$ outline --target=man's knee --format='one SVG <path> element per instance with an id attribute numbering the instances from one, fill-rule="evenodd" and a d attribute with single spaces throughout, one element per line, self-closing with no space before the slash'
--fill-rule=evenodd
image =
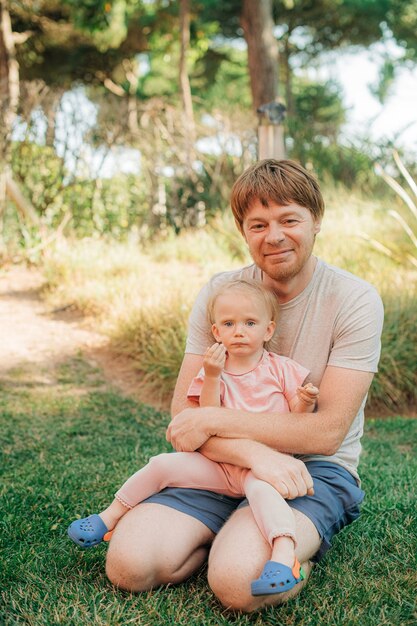
<path id="1" fill-rule="evenodd" d="M 267 606 L 284 604 L 298 595 L 307 583 L 312 567 L 311 562 L 307 562 L 302 565 L 306 575 L 304 580 L 296 585 L 288 592 L 263 596 L 252 596 L 250 589 L 250 581 L 245 571 L 236 569 L 232 573 L 225 563 L 223 567 L 217 563 L 215 567 L 209 569 L 208 574 L 208 581 L 211 589 L 223 606 L 228 609 L 247 613 L 253 612 Z M 254 573 L 253 578 L 258 576 Z"/>
<path id="2" fill-rule="evenodd" d="M 301 535 L 298 537 L 300 550 L 297 556 L 305 562 L 306 580 L 298 584 L 287 593 L 256 597 L 251 595 L 251 582 L 259 577 L 264 565 L 271 555 L 270 546 L 263 538 L 256 524 L 250 509 L 246 507 L 235 512 L 225 525 L 215 540 L 210 554 L 208 574 L 209 585 L 220 602 L 227 608 L 244 612 L 251 612 L 266 606 L 284 603 L 299 593 L 306 583 L 312 566 L 308 561 L 317 549 Z M 298 522 L 303 521 L 304 517 L 297 513 L 296 517 Z M 307 526 L 301 530 L 308 530 Z M 317 530 L 313 530 L 318 537 Z"/>
<path id="3" fill-rule="evenodd" d="M 207 545 L 212 539 L 212 532 L 199 521 L 171 508 L 156 504 L 142 504 L 128 512 L 120 521 L 115 530 L 110 543 L 107 556 L 106 573 L 110 581 L 118 587 L 131 591 L 146 591 L 165 584 L 182 582 L 206 560 L 208 550 Z"/>
<path id="4" fill-rule="evenodd" d="M 248 612 L 255 610 L 254 597 L 251 596 L 247 578 L 237 567 L 233 572 L 227 567 L 223 567 L 218 564 L 215 566 L 210 566 L 208 572 L 208 582 L 211 589 L 219 601 L 225 608 L 237 611 Z"/>
<path id="5" fill-rule="evenodd" d="M 159 570 L 157 559 L 152 557 L 152 550 L 146 550 L 144 545 L 141 550 L 138 545 L 133 549 L 126 535 L 115 531 L 114 535 L 110 543 L 106 560 L 106 574 L 111 583 L 122 589 L 135 592 L 147 591 L 164 583 Z"/>
<path id="6" fill-rule="evenodd" d="M 138 568 L 138 564 L 136 560 L 130 559 L 129 553 L 117 550 L 112 551 L 109 549 L 106 561 L 106 574 L 110 582 L 114 585 L 125 590 L 137 592 L 144 591 L 152 588 L 153 584 L 146 575 L 145 567 Z"/>

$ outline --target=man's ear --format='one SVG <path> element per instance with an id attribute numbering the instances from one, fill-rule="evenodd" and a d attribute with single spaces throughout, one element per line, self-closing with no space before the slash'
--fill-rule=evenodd
<path id="1" fill-rule="evenodd" d="M 276 325 L 277 324 L 273 321 L 270 321 L 267 328 L 264 339 L 265 342 L 269 341 L 272 337 L 275 331 Z"/>
<path id="2" fill-rule="evenodd" d="M 321 231 L 322 218 L 320 217 L 315 220 L 314 227 L 314 233 L 317 234 Z"/>
<path id="3" fill-rule="evenodd" d="M 213 324 L 211 330 L 214 337 L 217 342 L 220 342 L 220 339 L 217 327 L 215 324 Z"/>

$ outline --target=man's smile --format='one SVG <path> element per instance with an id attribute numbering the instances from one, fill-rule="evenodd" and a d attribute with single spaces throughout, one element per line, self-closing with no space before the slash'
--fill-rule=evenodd
<path id="1" fill-rule="evenodd" d="M 282 258 L 293 252 L 293 248 L 288 248 L 286 249 L 278 249 L 267 252 L 264 253 L 264 257 L 273 258 Z"/>

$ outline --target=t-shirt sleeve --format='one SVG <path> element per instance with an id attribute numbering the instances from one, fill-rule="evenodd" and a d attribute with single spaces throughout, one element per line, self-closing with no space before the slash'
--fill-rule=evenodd
<path id="1" fill-rule="evenodd" d="M 384 313 L 382 301 L 376 290 L 372 288 L 361 292 L 346 302 L 336 321 L 333 343 L 329 356 L 328 365 L 371 372 L 376 373 L 381 349 L 381 337 Z"/>
<path id="2" fill-rule="evenodd" d="M 308 369 L 290 358 L 282 357 L 277 357 L 273 355 L 273 362 L 277 378 L 278 378 L 285 397 L 288 403 L 295 395 L 297 388 L 303 384 L 310 372 Z"/>
<path id="3" fill-rule="evenodd" d="M 207 304 L 211 291 L 210 282 L 200 290 L 190 314 L 188 325 L 188 331 L 185 350 L 185 353 L 197 354 L 200 355 L 204 354 L 206 350 L 214 341 L 209 323 L 207 317 Z"/>

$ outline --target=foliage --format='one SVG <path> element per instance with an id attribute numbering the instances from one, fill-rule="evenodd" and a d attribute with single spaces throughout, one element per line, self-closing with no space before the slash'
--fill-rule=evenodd
<path id="1" fill-rule="evenodd" d="M 415 339 L 417 324 L 417 295 L 384 294 L 385 317 L 382 338 L 382 351 L 377 375 L 374 380 L 370 391 L 368 403 L 371 411 L 377 411 L 382 409 L 391 411 L 397 410 L 401 407 L 415 407 L 417 398 L 415 392 L 417 377 L 417 352 Z"/>
<path id="2" fill-rule="evenodd" d="M 205 568 L 182 585 L 169 586 L 140 594 L 125 593 L 110 585 L 104 571 L 105 545 L 86 551 L 78 550 L 66 537 L 66 528 L 72 519 L 103 508 L 119 485 L 151 456 L 170 449 L 164 437 L 169 416 L 124 397 L 106 387 L 98 371 L 81 358 L 63 362 L 54 376 L 46 369 L 47 376 L 31 381 L 27 372 L 11 372 L 9 381 L 2 382 L 0 429 L 5 462 L 1 466 L 2 531 L 0 539 L 2 550 L 0 621 L 5 624 L 70 624 L 74 626 L 118 624 L 231 626 L 247 626 L 304 624 L 310 626 L 329 623 L 329 614 L 333 626 L 391 624 L 410 626 L 415 623 L 415 562 L 416 486 L 416 420 L 397 418 L 370 422 L 366 425 L 360 470 L 366 495 L 361 518 L 335 538 L 330 553 L 314 570 L 308 585 L 299 598 L 279 608 L 271 607 L 252 615 L 229 613 L 216 602 L 207 584 Z"/>
<path id="3" fill-rule="evenodd" d="M 150 394 L 157 405 L 168 404 L 171 398 L 183 357 L 184 353 L 187 330 L 187 321 L 190 310 L 190 302 L 186 303 L 181 295 L 170 293 L 169 298 L 165 298 L 152 306 L 141 306 L 132 311 L 121 320 L 115 332 L 111 335 L 112 346 L 116 353 L 126 356 L 138 373 L 140 381 L 138 385 L 142 393 Z"/>
<path id="4" fill-rule="evenodd" d="M 100 328 L 110 336 L 114 349 L 124 355 L 129 355 L 146 388 L 166 400 L 172 392 L 181 361 L 189 310 L 198 290 L 213 273 L 251 263 L 246 248 L 230 217 L 218 215 L 204 229 L 184 230 L 177 236 L 172 232 L 163 238 L 155 239 L 140 250 L 135 242 L 117 245 L 96 240 L 61 242 L 49 250 L 44 262 L 44 271 L 50 287 L 49 299 L 53 307 L 71 306 L 87 314 L 95 314 Z M 417 405 L 417 344 L 414 339 L 417 324 L 417 296 L 414 270 L 400 269 L 388 257 L 381 259 L 379 252 L 370 250 L 360 237 L 361 232 L 368 230 L 377 237 L 386 230 L 391 218 L 383 212 L 380 203 L 367 201 L 339 187 L 324 194 L 328 199 L 327 214 L 316 247 L 317 254 L 328 262 L 350 271 L 374 284 L 382 295 L 386 311 L 380 370 L 373 383 L 368 404 L 368 411 L 407 410 Z"/>
<path id="5" fill-rule="evenodd" d="M 66 215 L 71 216 L 70 229 L 82 237 L 94 235 L 111 234 L 117 238 L 126 237 L 133 227 L 137 228 L 146 223 L 150 212 L 149 197 L 146 191 L 146 183 L 141 177 L 127 174 L 115 176 L 111 179 L 86 177 L 70 175 L 63 159 L 58 157 L 55 150 L 48 146 L 42 146 L 31 141 L 15 142 L 13 149 L 13 172 L 26 196 L 31 199 L 32 204 L 41 218 L 43 227 L 49 229 L 57 229 Z"/>
<path id="6" fill-rule="evenodd" d="M 399 248 L 394 248 L 391 242 L 383 244 L 374 239 L 365 236 L 377 249 L 394 259 L 408 263 L 417 268 L 417 206 L 415 202 L 404 187 L 384 171 L 382 167 L 378 165 L 376 171 L 395 192 L 404 203 L 408 210 L 407 217 L 404 218 L 398 211 L 391 209 L 387 212 L 400 226 L 408 241 L 412 247 L 403 245 Z M 417 185 L 402 161 L 398 153 L 394 151 L 394 159 L 401 173 L 407 182 L 411 192 L 417 201 Z"/>

